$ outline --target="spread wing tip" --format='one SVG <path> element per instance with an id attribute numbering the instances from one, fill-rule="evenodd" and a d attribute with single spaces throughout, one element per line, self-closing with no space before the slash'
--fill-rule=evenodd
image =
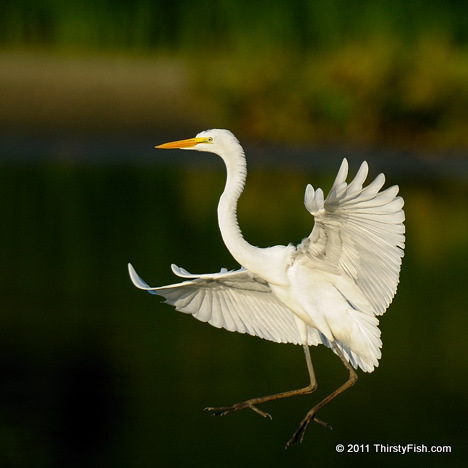
<path id="1" fill-rule="evenodd" d="M 198 276 L 199 275 L 194 275 L 190 273 L 186 270 L 185 269 L 174 264 L 171 264 L 171 269 L 174 274 L 182 278 L 194 278 Z"/>
<path id="2" fill-rule="evenodd" d="M 157 293 L 152 290 L 156 288 L 151 288 L 148 284 L 143 281 L 136 272 L 131 263 L 128 263 L 128 270 L 130 278 L 135 287 L 147 291 L 151 294 L 155 295 Z"/>
<path id="3" fill-rule="evenodd" d="M 322 189 L 319 188 L 315 191 L 312 185 L 308 184 L 305 192 L 304 203 L 307 210 L 313 215 L 317 212 L 324 207 L 324 195 Z"/>

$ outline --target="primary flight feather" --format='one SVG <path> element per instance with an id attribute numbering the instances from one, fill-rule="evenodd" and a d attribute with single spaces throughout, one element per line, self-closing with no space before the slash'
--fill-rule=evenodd
<path id="1" fill-rule="evenodd" d="M 261 248 L 250 245 L 243 237 L 236 219 L 237 202 L 243 190 L 247 174 L 244 152 L 235 136 L 227 130 L 214 129 L 199 133 L 195 138 L 168 143 L 157 147 L 165 149 L 191 149 L 215 153 L 223 159 L 227 173 L 226 184 L 218 205 L 219 227 L 226 246 L 242 267 L 235 272 L 222 269 L 220 273 L 194 275 L 172 264 L 173 272 L 186 281 L 167 286 L 153 288 L 148 286 L 129 264 L 130 277 L 136 287 L 161 296 L 178 310 L 216 327 L 256 336 L 279 343 L 303 344 L 310 377 L 310 385 L 301 389 L 249 400 L 226 407 L 209 409 L 220 415 L 248 407 L 260 414 L 267 416 L 255 406 L 266 401 L 311 392 L 317 387 L 308 346 L 322 344 L 331 348 L 342 360 L 350 374 L 347 382 L 309 411 L 288 445 L 303 438 L 306 428 L 311 420 L 327 425 L 316 417 L 317 411 L 358 379 L 353 367 L 372 373 L 381 355 L 381 342 L 377 316 L 384 313 L 396 292 L 405 240 L 403 201 L 395 185 L 381 192 L 385 179 L 382 173 L 364 187 L 368 172 L 368 163 L 363 162 L 353 180 L 347 184 L 348 162 L 344 159 L 328 195 L 324 200 L 323 190 L 307 185 L 304 201 L 305 207 L 315 218 L 313 230 L 298 246 L 289 245 Z"/>

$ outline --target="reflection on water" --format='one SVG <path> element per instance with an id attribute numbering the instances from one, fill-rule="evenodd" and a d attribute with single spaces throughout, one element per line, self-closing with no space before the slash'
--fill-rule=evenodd
<path id="1" fill-rule="evenodd" d="M 213 419 L 201 410 L 205 406 L 226 404 L 303 385 L 307 375 L 301 349 L 218 330 L 174 311 L 157 299 L 132 287 L 125 267 L 130 260 L 151 284 L 160 285 L 174 281 L 169 265 L 173 262 L 197 273 L 236 267 L 218 235 L 215 207 L 225 179 L 220 169 L 186 170 L 173 167 L 78 167 L 57 165 L 0 167 L 1 246 L 1 366 L 0 431 L 3 466 L 50 466 L 143 466 L 192 464 L 237 466 L 245 461 L 272 466 L 297 463 L 341 466 L 347 455 L 334 451 L 337 443 L 450 445 L 459 455 L 466 440 L 466 304 L 466 266 L 468 258 L 468 186 L 466 182 L 403 180 L 400 186 L 407 205 L 407 246 L 399 291 L 393 304 L 381 322 L 384 344 L 381 365 L 374 374 L 362 374 L 357 386 L 324 410 L 322 417 L 333 425 L 333 433 L 319 426 L 310 428 L 303 445 L 285 452 L 282 448 L 308 407 L 347 378 L 346 372 L 332 352 L 322 347 L 312 349 L 319 383 L 318 394 L 266 405 L 274 420 L 267 422 L 251 411 Z M 240 225 L 252 244 L 265 245 L 300 241 L 312 229 L 312 220 L 301 204 L 306 182 L 329 189 L 334 174 L 305 174 L 300 171 L 269 172 L 253 170 L 239 208 Z M 458 458 L 455 454 L 424 456 L 424 463 L 435 466 Z M 421 455 L 409 455 L 394 461 L 402 466 L 422 460 Z M 371 452 L 355 459 L 379 461 L 383 457 Z"/>

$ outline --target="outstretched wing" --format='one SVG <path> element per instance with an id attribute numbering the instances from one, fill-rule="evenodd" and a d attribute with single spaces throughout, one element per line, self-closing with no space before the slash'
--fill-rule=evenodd
<path id="1" fill-rule="evenodd" d="M 151 293 L 163 296 L 169 304 L 173 305 L 178 311 L 192 315 L 200 321 L 207 322 L 216 327 L 248 334 L 276 342 L 303 344 L 295 316 L 292 311 L 281 303 L 272 292 L 267 282 L 257 277 L 244 268 L 234 271 L 223 270 L 219 273 L 211 274 L 194 275 L 172 264 L 172 270 L 178 276 L 189 280 L 181 283 L 161 287 L 151 288 L 138 276 L 131 264 L 128 264 L 129 274 L 135 286 Z M 310 346 L 322 343 L 321 336 L 317 330 L 308 327 L 307 334 L 307 341 Z"/>
<path id="2" fill-rule="evenodd" d="M 305 206 L 315 218 L 314 227 L 309 237 L 305 239 L 298 249 L 309 256 L 315 267 L 330 272 L 345 275 L 355 282 L 373 307 L 373 312 L 378 315 L 383 314 L 394 296 L 399 279 L 399 275 L 405 239 L 403 199 L 397 195 L 399 189 L 397 185 L 380 192 L 385 180 L 384 174 L 378 175 L 375 180 L 365 187 L 363 185 L 368 173 L 368 163 L 363 162 L 353 181 L 347 185 L 348 162 L 344 159 L 329 194 L 325 200 L 321 189 L 314 190 L 311 184 L 307 186 L 305 196 Z"/>

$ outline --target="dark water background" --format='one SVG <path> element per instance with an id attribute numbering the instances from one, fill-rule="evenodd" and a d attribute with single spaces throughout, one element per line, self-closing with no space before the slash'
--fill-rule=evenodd
<path id="1" fill-rule="evenodd" d="M 388 184 L 398 183 L 406 203 L 407 247 L 397 296 L 382 320 L 383 355 L 378 369 L 372 374 L 360 373 L 359 383 L 322 411 L 321 417 L 333 426 L 333 432 L 312 424 L 303 444 L 284 450 L 284 445 L 309 407 L 347 379 L 346 371 L 333 353 L 324 347 L 311 348 L 320 389 L 313 395 L 269 403 L 262 408 L 274 416 L 270 422 L 247 410 L 222 418 L 212 418 L 203 407 L 231 404 L 244 399 L 299 387 L 308 383 L 302 349 L 213 328 L 180 313 L 131 285 L 126 266 L 130 260 L 145 280 L 155 286 L 175 282 L 169 266 L 172 262 L 198 273 L 238 267 L 222 243 L 217 227 L 216 204 L 224 184 L 224 169 L 215 156 L 176 152 L 156 154 L 153 161 L 125 152 L 93 162 L 87 150 L 54 153 L 44 147 L 36 153 L 24 152 L 28 163 L 7 156 L 0 166 L 1 267 L 0 362 L 0 466 L 9 466 L 238 466 L 244 463 L 263 466 L 341 466 L 356 463 L 382 463 L 388 466 L 462 466 L 466 456 L 467 376 L 466 268 L 468 257 L 468 182 L 463 170 L 453 171 L 454 159 L 428 161 L 403 155 L 392 160 L 367 154 L 373 176 L 385 169 Z M 239 221 L 247 240 L 261 246 L 300 241 L 312 229 L 312 219 L 302 205 L 304 185 L 309 182 L 328 191 L 339 164 L 338 152 L 320 157 L 318 151 L 285 153 L 279 149 L 269 161 L 267 148 L 251 148 L 251 170 L 239 208 Z M 378 454 L 373 444 L 451 445 L 452 454 Z M 352 455 L 335 452 L 336 444 L 370 444 L 369 453 Z M 351 157 L 350 173 L 357 171 L 359 156 Z"/>

